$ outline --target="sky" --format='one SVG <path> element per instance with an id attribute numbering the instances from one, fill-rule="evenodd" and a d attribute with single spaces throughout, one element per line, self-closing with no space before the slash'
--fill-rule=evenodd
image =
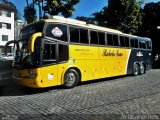
<path id="1" fill-rule="evenodd" d="M 72 18 L 76 18 L 78 16 L 84 16 L 88 17 L 93 13 L 99 11 L 105 6 L 107 5 L 107 1 L 109 0 L 80 0 L 80 1 L 75 7 L 75 11 L 72 17 Z M 23 19 L 23 14 L 24 6 L 26 6 L 26 0 L 9 0 L 14 3 L 17 8 L 19 13 L 20 13 L 21 19 Z M 145 3 L 152 2 L 156 2 L 160 1 L 160 0 L 144 0 L 147 2 Z M 29 0 L 30 3 L 33 0 Z"/>

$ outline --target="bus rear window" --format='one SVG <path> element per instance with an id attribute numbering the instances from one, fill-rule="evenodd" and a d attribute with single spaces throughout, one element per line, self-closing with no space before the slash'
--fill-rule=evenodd
<path id="1" fill-rule="evenodd" d="M 67 35 L 67 26 L 62 24 L 50 24 L 52 23 L 48 24 L 46 28 L 45 35 L 48 37 L 54 38 L 54 39 L 63 41 L 68 42 Z"/>

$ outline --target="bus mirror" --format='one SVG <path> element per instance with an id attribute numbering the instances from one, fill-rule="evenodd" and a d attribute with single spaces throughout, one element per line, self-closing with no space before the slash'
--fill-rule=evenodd
<path id="1" fill-rule="evenodd" d="M 19 50 L 19 45 L 17 41 L 15 40 L 10 40 L 12 41 L 8 41 L 5 45 L 4 49 L 5 57 L 7 54 L 7 49 L 10 44 L 18 45 L 17 46 L 17 50 Z"/>
<path id="2" fill-rule="evenodd" d="M 37 37 L 42 37 L 42 33 L 40 32 L 33 34 L 29 40 L 28 47 L 30 53 L 34 52 L 34 44 Z"/>

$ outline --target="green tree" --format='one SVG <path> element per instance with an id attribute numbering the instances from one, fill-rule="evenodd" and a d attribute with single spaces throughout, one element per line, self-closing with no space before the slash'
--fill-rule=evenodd
<path id="1" fill-rule="evenodd" d="M 24 8 L 24 17 L 28 24 L 34 22 L 36 19 L 36 11 L 33 4 L 30 4 Z"/>
<path id="2" fill-rule="evenodd" d="M 78 15 L 75 19 L 86 22 L 89 24 L 95 24 L 98 25 L 96 23 L 98 22 L 94 20 L 96 19 L 92 16 L 90 17 L 79 16 Z"/>
<path id="3" fill-rule="evenodd" d="M 144 7 L 142 11 L 143 11 L 143 14 L 142 25 L 139 31 L 139 35 L 148 37 L 152 39 L 153 57 L 154 56 L 156 55 L 154 54 L 159 54 L 160 56 L 160 49 L 159 44 L 160 46 L 160 39 L 159 41 L 160 35 L 160 30 L 156 28 L 158 27 L 156 26 L 160 26 L 160 2 L 155 3 L 151 2 L 152 3 L 147 3 Z"/>
<path id="4" fill-rule="evenodd" d="M 67 17 L 73 16 L 72 15 L 75 10 L 74 6 L 78 3 L 79 3 L 80 0 L 45 0 L 44 5 L 45 3 L 44 8 L 45 15 L 47 12 L 47 14 L 52 15 L 58 15 L 60 12 L 64 17 L 68 18 Z"/>
<path id="5" fill-rule="evenodd" d="M 109 15 L 108 11 L 108 7 L 103 7 L 101 11 L 100 12 L 96 12 L 91 15 L 93 20 L 91 21 L 94 21 L 95 24 L 100 26 L 107 27 L 108 25 L 107 26 L 108 20 L 108 13 Z"/>
<path id="6" fill-rule="evenodd" d="M 140 6 L 144 4 L 145 0 L 138 0 L 140 1 L 132 0 L 108 0 L 108 6 L 102 8 L 102 10 L 98 12 L 93 13 L 90 17 L 86 17 L 80 16 L 82 17 L 78 17 L 75 19 L 83 20 L 87 22 L 101 26 L 108 27 L 120 30 L 121 31 L 127 33 L 132 33 L 130 34 L 136 33 L 139 27 L 141 26 L 142 22 L 141 23 L 142 18 L 142 14 Z"/>
<path id="7" fill-rule="evenodd" d="M 138 29 L 138 27 L 142 24 L 141 19 L 142 21 L 142 16 L 139 2 L 138 2 L 135 0 L 108 0 L 108 7 L 107 22 L 108 26 L 109 26 L 116 29 L 123 31 L 121 32 L 130 33 L 135 33 Z"/>
<path id="8" fill-rule="evenodd" d="M 37 5 L 39 10 L 39 21 L 42 17 L 42 13 L 44 2 L 44 0 L 32 0 L 34 5 Z"/>
<path id="9" fill-rule="evenodd" d="M 29 7 L 29 3 L 28 0 L 26 0 L 27 7 L 28 5 Z"/>
<path id="10" fill-rule="evenodd" d="M 142 23 L 143 23 L 141 28 L 141 32 L 144 34 L 150 33 L 152 31 L 157 29 L 157 26 L 160 26 L 160 21 L 159 23 L 160 19 L 160 2 L 154 3 L 153 2 L 146 4 L 144 7 L 143 12 L 143 16 Z"/>

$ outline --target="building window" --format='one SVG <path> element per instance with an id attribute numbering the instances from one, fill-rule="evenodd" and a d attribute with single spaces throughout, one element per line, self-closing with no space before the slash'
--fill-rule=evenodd
<path id="1" fill-rule="evenodd" d="M 7 13 L 7 17 L 11 17 L 11 12 L 8 11 Z"/>
<path id="2" fill-rule="evenodd" d="M 0 10 L 0 16 L 9 17 L 11 17 L 11 12 L 2 10 Z"/>
<path id="3" fill-rule="evenodd" d="M 2 27 L 3 29 L 7 29 L 7 24 L 6 23 L 2 23 Z"/>
<path id="4" fill-rule="evenodd" d="M 7 17 L 7 11 L 2 10 L 2 16 Z"/>
<path id="5" fill-rule="evenodd" d="M 7 23 L 7 29 L 11 29 L 11 24 Z"/>
<path id="6" fill-rule="evenodd" d="M 2 35 L 2 41 L 8 41 L 8 35 Z"/>
<path id="7" fill-rule="evenodd" d="M 11 29 L 11 24 L 7 23 L 0 23 L 0 28 L 7 29 Z"/>

